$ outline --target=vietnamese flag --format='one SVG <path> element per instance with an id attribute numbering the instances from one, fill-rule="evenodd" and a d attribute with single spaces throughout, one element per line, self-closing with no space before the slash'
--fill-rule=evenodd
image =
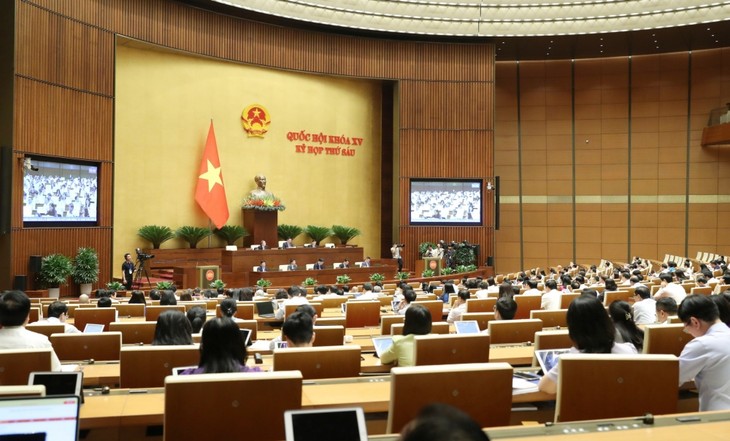
<path id="1" fill-rule="evenodd" d="M 229 214 L 221 168 L 214 131 L 213 122 L 211 122 L 203 156 L 200 167 L 195 196 L 195 200 L 217 228 L 221 228 L 229 218 Z"/>

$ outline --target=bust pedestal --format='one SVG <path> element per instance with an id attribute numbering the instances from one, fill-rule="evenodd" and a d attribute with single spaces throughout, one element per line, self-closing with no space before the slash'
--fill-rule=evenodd
<path id="1" fill-rule="evenodd" d="M 248 231 L 249 235 L 244 238 L 244 246 L 248 247 L 253 244 L 258 244 L 264 239 L 270 248 L 276 248 L 278 243 L 278 235 L 277 231 L 278 223 L 278 211 L 274 210 L 270 211 L 251 209 L 242 209 L 242 213 L 244 222 L 244 227 Z"/>

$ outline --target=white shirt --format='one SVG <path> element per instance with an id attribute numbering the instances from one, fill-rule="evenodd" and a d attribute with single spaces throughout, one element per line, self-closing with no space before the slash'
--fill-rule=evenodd
<path id="1" fill-rule="evenodd" d="M 304 296 L 296 296 L 285 300 L 279 305 L 279 309 L 276 311 L 275 316 L 276 319 L 283 319 L 287 305 L 300 305 L 309 303 L 308 299 Z"/>
<path id="2" fill-rule="evenodd" d="M 356 297 L 354 300 L 376 300 L 379 298 L 378 294 L 371 291 L 365 291 L 364 293 Z"/>
<path id="3" fill-rule="evenodd" d="M 720 321 L 711 326 L 704 335 L 690 340 L 685 346 L 679 358 L 679 385 L 694 379 L 699 391 L 699 411 L 724 410 L 730 410 L 730 328 Z"/>
<path id="4" fill-rule="evenodd" d="M 687 294 L 684 288 L 680 285 L 673 283 L 668 283 L 668 284 L 657 292 L 654 297 L 656 299 L 660 298 L 666 295 L 674 299 L 678 305 L 683 301 Z"/>
<path id="5" fill-rule="evenodd" d="M 489 297 L 488 293 L 489 294 L 487 289 L 481 289 L 475 292 L 475 297 L 478 299 L 485 299 Z"/>
<path id="6" fill-rule="evenodd" d="M 23 349 L 46 348 L 51 348 L 51 371 L 61 371 L 61 364 L 49 340 L 45 335 L 33 332 L 28 330 L 22 326 L 16 327 L 5 327 L 0 330 L 0 349 Z"/>
<path id="7" fill-rule="evenodd" d="M 648 298 L 640 301 L 635 302 L 632 308 L 633 317 L 636 324 L 651 324 L 655 323 L 657 319 L 656 314 L 656 302 L 653 298 Z"/>
<path id="8" fill-rule="evenodd" d="M 55 317 L 47 317 L 49 318 L 42 319 L 34 323 L 41 324 L 64 324 L 64 333 L 80 333 L 81 331 L 76 328 L 76 327 L 72 325 L 67 323 L 61 322 L 59 318 Z"/>
<path id="9" fill-rule="evenodd" d="M 447 322 L 450 323 L 461 320 L 462 316 L 466 311 L 466 301 L 458 306 L 454 307 L 450 310 L 447 318 Z"/>
<path id="10" fill-rule="evenodd" d="M 522 295 L 540 295 L 544 294 L 540 290 L 536 288 L 532 288 L 525 291 Z"/>
<path id="11" fill-rule="evenodd" d="M 613 354 L 637 354 L 637 350 L 632 343 L 614 343 L 611 352 Z M 556 363 L 552 369 L 544 375 L 549 379 L 556 383 L 558 382 L 559 372 L 559 363 Z M 574 347 L 571 347 L 568 353 L 582 353 Z"/>
<path id="12" fill-rule="evenodd" d="M 562 293 L 556 290 L 552 290 L 542 295 L 541 305 L 541 309 L 546 310 L 556 310 L 560 309 Z"/>

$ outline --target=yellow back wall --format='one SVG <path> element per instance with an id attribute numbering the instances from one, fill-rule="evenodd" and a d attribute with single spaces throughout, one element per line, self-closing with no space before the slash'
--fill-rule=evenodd
<path id="1" fill-rule="evenodd" d="M 364 247 L 366 254 L 376 256 L 380 245 L 381 85 L 378 81 L 319 76 L 262 68 L 167 51 L 120 38 L 116 50 L 114 188 L 114 274 L 119 277 L 123 253 L 151 246 L 136 234 L 141 226 L 150 224 L 165 225 L 174 229 L 186 225 L 209 226 L 208 218 L 194 200 L 197 177 L 209 124 L 213 119 L 230 215 L 228 223 L 242 225 L 241 203 L 246 194 L 256 187 L 252 177 L 260 173 L 267 176 L 267 189 L 283 200 L 287 209 L 279 214 L 279 222 L 304 226 L 309 224 L 327 226 L 337 224 L 355 227 L 363 232 L 351 242 Z M 324 147 L 354 148 L 354 156 L 297 153 L 295 146 L 303 143 L 289 141 L 287 133 L 301 132 L 363 138 L 362 145 L 320 144 Z M 269 130 L 264 138 L 248 137 L 241 124 L 241 111 L 252 103 L 264 106 L 272 116 Z M 223 243 L 214 237 L 199 243 L 198 247 L 221 247 Z M 174 239 L 161 248 L 187 247 L 182 241 Z M 307 239 L 303 234 L 294 241 L 299 245 Z M 311 140 L 306 145 L 319 145 Z"/>

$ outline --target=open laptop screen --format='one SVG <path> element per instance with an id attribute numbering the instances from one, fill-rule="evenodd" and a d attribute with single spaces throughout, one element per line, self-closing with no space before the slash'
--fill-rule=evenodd
<path id="1" fill-rule="evenodd" d="M 570 349 L 551 349 L 547 350 L 539 350 L 535 351 L 535 355 L 542 370 L 544 375 L 545 374 L 550 371 L 558 362 L 559 355 L 566 353 L 570 351 Z"/>
<path id="2" fill-rule="evenodd" d="M 261 316 L 265 316 L 269 315 L 273 316 L 274 312 L 273 305 L 270 301 L 266 301 L 262 302 L 257 302 L 255 303 L 257 310 L 258 315 Z"/>
<path id="3" fill-rule="evenodd" d="M 372 339 L 375 351 L 376 351 L 376 355 L 380 358 L 382 353 L 384 353 L 393 343 L 392 337 L 373 337 Z"/>
<path id="4" fill-rule="evenodd" d="M 475 320 L 470 320 L 466 321 L 455 321 L 454 324 L 457 334 L 476 334 L 480 333 L 478 322 Z"/>
<path id="5" fill-rule="evenodd" d="M 83 331 L 85 333 L 100 333 L 104 331 L 104 324 L 99 324 L 87 323 Z"/>
<path id="6" fill-rule="evenodd" d="M 83 372 L 32 372 L 29 377 L 29 385 L 44 385 L 46 388 L 46 395 L 51 396 L 55 395 L 64 396 L 71 395 L 82 396 Z"/>
<path id="7" fill-rule="evenodd" d="M 79 398 L 74 396 L 58 397 L 34 397 L 0 400 L 0 440 L 24 440 L 67 441 L 77 441 L 78 435 Z"/>
<path id="8" fill-rule="evenodd" d="M 362 408 L 342 408 L 340 409 L 324 409 L 289 411 L 285 412 L 285 428 L 287 441 L 367 441 L 367 432 Z"/>

